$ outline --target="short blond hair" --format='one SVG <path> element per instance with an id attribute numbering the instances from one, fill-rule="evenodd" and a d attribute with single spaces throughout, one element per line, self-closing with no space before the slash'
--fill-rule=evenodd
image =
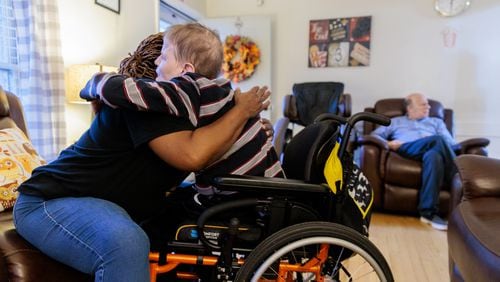
<path id="1" fill-rule="evenodd" d="M 173 25 L 165 30 L 164 41 L 174 46 L 174 55 L 177 61 L 184 63 L 190 63 L 194 66 L 196 73 L 204 76 L 210 79 L 216 78 L 220 73 L 223 61 L 223 50 L 222 43 L 217 32 L 206 27 L 198 23 L 188 23 L 186 24 Z"/>

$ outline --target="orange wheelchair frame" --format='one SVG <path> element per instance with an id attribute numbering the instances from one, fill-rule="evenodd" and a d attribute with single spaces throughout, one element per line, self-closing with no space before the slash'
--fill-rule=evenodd
<path id="1" fill-rule="evenodd" d="M 251 281 L 292 281 L 306 274 L 315 279 L 309 281 L 324 281 L 328 275 L 339 278 L 342 270 L 348 281 L 353 280 L 351 274 L 341 262 L 355 253 L 360 254 L 370 264 L 380 281 L 393 281 L 388 264 L 378 250 L 367 238 L 359 232 L 335 222 L 335 207 L 341 197 L 346 197 L 346 193 L 334 195 L 330 189 L 325 185 L 323 175 L 319 180 L 306 176 L 302 180 L 232 175 L 214 178 L 213 185 L 221 190 L 234 191 L 246 196 L 241 200 L 223 203 L 209 208 L 202 213 L 196 223 L 199 239 L 198 243 L 173 242 L 163 251 L 152 251 L 149 256 L 150 264 L 151 282 L 157 282 L 163 273 L 170 275 L 170 279 L 194 281 L 247 281 L 255 273 L 267 273 L 267 268 L 274 270 L 272 275 L 263 275 Z M 291 140 L 302 138 L 312 144 L 305 154 L 312 158 L 311 173 L 323 170 L 326 160 L 337 140 L 341 140 L 338 155 L 341 160 L 345 152 L 350 133 L 355 123 L 362 120 L 388 125 L 388 119 L 382 116 L 370 113 L 358 113 L 347 119 L 329 114 L 320 115 L 315 123 L 304 128 L 304 134 L 299 133 Z M 205 237 L 204 230 L 208 220 L 222 213 L 230 214 L 232 210 L 248 207 L 258 207 L 270 214 L 262 226 L 263 233 L 261 241 L 255 242 L 255 248 L 243 248 L 236 246 L 235 240 L 241 233 L 239 219 L 231 218 L 230 222 L 219 235 L 217 244 Z M 315 248 L 296 262 L 289 258 L 296 250 L 290 248 L 296 245 L 305 250 Z M 337 249 L 350 250 L 336 257 L 336 261 L 332 259 L 332 252 Z M 211 269 L 210 279 L 199 272 L 201 267 Z M 276 262 L 272 261 L 274 255 L 282 251 L 284 255 L 280 255 Z M 345 125 L 344 132 L 340 134 L 340 125 Z M 328 238 L 325 243 L 321 243 L 322 238 Z"/>

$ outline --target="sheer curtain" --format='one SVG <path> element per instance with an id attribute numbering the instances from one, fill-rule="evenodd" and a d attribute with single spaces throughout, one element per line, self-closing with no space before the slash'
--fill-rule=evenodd
<path id="1" fill-rule="evenodd" d="M 31 140 L 38 151 L 47 161 L 53 160 L 66 143 L 66 127 L 64 117 L 65 98 L 64 87 L 64 66 L 61 52 L 60 33 L 57 0 L 13 0 L 14 6 L 14 14 L 16 22 L 18 35 L 19 75 L 19 94 L 24 106 Z"/>

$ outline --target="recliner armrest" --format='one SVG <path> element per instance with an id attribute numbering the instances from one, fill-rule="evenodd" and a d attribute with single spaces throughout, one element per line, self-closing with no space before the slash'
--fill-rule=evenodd
<path id="1" fill-rule="evenodd" d="M 387 140 L 384 139 L 379 136 L 375 135 L 364 135 L 362 136 L 361 136 L 356 140 L 357 146 L 364 145 L 375 145 L 381 148 L 381 149 L 390 150 Z"/>
<path id="2" fill-rule="evenodd" d="M 472 138 L 460 142 L 454 146 L 455 153 L 458 155 L 465 154 L 473 154 L 487 156 L 487 152 L 485 148 L 489 145 L 490 141 L 489 139 L 485 138 Z"/>
<path id="3" fill-rule="evenodd" d="M 498 173 L 500 170 L 500 160 L 482 156 L 466 154 L 457 157 L 455 160 L 462 184 L 463 194 L 462 201 L 480 197 L 500 197 L 500 177 Z"/>

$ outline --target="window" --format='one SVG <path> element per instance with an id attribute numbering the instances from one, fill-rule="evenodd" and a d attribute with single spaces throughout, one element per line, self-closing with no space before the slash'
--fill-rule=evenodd
<path id="1" fill-rule="evenodd" d="M 179 24 L 196 21 L 194 18 L 173 7 L 172 6 L 167 4 L 162 1 L 160 1 L 160 22 L 159 31 L 163 31 L 170 26 L 175 24 Z"/>
<path id="2" fill-rule="evenodd" d="M 13 12 L 13 0 L 0 0 L 0 85 L 5 89 L 15 93 L 17 92 L 17 66 L 18 62 L 17 45 L 17 38 L 14 15 Z"/>

